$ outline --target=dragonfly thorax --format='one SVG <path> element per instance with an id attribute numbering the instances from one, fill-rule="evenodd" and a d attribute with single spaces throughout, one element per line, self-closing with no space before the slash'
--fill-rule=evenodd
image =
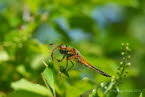
<path id="1" fill-rule="evenodd" d="M 60 53 L 66 55 L 68 57 L 69 57 L 73 56 L 77 54 L 76 50 L 74 48 L 70 48 L 66 47 L 68 48 L 60 48 L 59 51 Z"/>

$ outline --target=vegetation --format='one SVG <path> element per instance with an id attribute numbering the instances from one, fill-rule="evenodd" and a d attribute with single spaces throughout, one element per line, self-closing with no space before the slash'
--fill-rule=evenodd
<path id="1" fill-rule="evenodd" d="M 0 3 L 0 75 L 0 97 L 144 97 L 145 95 L 145 64 L 145 49 L 144 51 L 145 45 L 145 9 L 145 0 L 108 0 L 91 0 L 89 1 L 85 0 L 81 1 L 77 0 L 10 0 L 1 0 Z M 65 69 L 66 62 L 57 62 L 57 60 L 52 61 L 50 54 L 53 48 L 61 43 L 65 43 L 65 44 L 75 48 L 79 51 L 83 57 L 94 66 L 112 76 L 113 77 L 105 77 L 82 65 L 75 63 L 75 66 L 71 70 L 67 71 Z M 56 51 L 54 55 L 56 59 L 62 58 L 62 55 Z M 55 43 L 55 46 L 50 46 L 49 43 Z M 68 66 L 71 66 L 70 62 Z"/>

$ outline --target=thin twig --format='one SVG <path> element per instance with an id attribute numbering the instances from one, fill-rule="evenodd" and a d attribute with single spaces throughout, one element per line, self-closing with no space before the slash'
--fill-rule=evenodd
<path id="1" fill-rule="evenodd" d="M 47 67 L 49 66 L 42 60 L 43 64 Z"/>

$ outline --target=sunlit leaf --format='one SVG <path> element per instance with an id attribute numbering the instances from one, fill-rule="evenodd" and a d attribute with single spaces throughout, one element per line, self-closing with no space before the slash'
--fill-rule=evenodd
<path id="1" fill-rule="evenodd" d="M 106 97 L 117 97 L 118 93 L 117 88 L 113 87 L 115 88 L 113 88 L 107 93 Z"/>
<path id="2" fill-rule="evenodd" d="M 0 52 L 0 62 L 3 61 L 7 61 L 9 58 L 9 56 L 7 52 L 2 50 Z"/>
<path id="3" fill-rule="evenodd" d="M 145 89 L 140 93 L 139 97 L 145 97 Z"/>
<path id="4" fill-rule="evenodd" d="M 32 94 L 36 94 L 41 95 L 43 96 L 41 97 L 46 96 L 52 97 L 50 90 L 46 88 L 45 87 L 38 84 L 35 84 L 28 81 L 24 79 L 21 79 L 21 80 L 14 82 L 11 84 L 12 88 L 17 91 L 21 91 L 22 93 L 22 91 L 25 92 L 30 92 Z M 15 95 L 17 95 L 17 93 L 12 94 Z M 22 94 L 20 92 L 18 93 Z"/>
<path id="5" fill-rule="evenodd" d="M 52 69 L 47 67 L 47 69 L 46 67 L 42 74 L 43 79 L 48 88 L 50 88 L 51 91 L 54 96 L 55 97 L 55 93 L 54 82 L 54 77 Z"/>
<path id="6" fill-rule="evenodd" d="M 35 93 L 23 90 L 17 90 L 13 92 L 8 95 L 8 97 L 53 97 L 51 96 L 46 96 Z M 3 97 L 3 96 L 2 95 L 2 97 Z"/>
<path id="7" fill-rule="evenodd" d="M 97 91 L 98 90 L 94 89 L 93 88 L 92 93 L 89 94 L 89 97 L 99 97 L 97 93 Z"/>

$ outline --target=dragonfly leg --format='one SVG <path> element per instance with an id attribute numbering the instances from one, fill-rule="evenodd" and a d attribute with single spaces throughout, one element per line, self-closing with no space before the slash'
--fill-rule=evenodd
<path id="1" fill-rule="evenodd" d="M 68 59 L 66 57 L 66 64 L 65 71 L 68 67 Z"/>
<path id="2" fill-rule="evenodd" d="M 72 64 L 73 65 L 69 68 L 68 68 L 67 72 L 68 71 L 74 66 L 74 63 L 70 60 L 69 60 Z"/>
<path id="3" fill-rule="evenodd" d="M 58 62 L 64 61 L 62 60 L 65 58 L 65 54 L 62 58 L 63 59 L 57 59 Z"/>

